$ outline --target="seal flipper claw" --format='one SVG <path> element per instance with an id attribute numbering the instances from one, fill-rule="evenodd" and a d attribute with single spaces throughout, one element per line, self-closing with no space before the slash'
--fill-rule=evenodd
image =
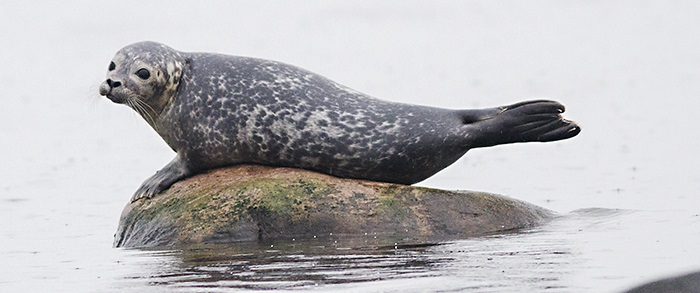
<path id="1" fill-rule="evenodd" d="M 172 160 L 172 161 L 145 181 L 142 184 L 135 193 L 131 199 L 131 203 L 143 198 L 151 198 L 170 187 L 174 183 L 190 175 L 190 173 L 183 163 L 179 156 Z"/>
<path id="2" fill-rule="evenodd" d="M 554 129 L 548 132 L 542 134 L 538 137 L 538 141 L 542 141 L 542 142 L 558 140 L 569 138 L 577 135 L 581 130 L 579 126 L 572 122 L 567 120 L 562 119 L 559 126 Z"/>
<path id="3" fill-rule="evenodd" d="M 559 114 L 565 112 L 565 106 L 557 102 L 549 100 L 533 100 L 529 101 L 526 101 L 506 106 L 500 107 L 506 111 L 513 110 L 517 108 L 527 114 L 541 114 L 550 113 Z"/>

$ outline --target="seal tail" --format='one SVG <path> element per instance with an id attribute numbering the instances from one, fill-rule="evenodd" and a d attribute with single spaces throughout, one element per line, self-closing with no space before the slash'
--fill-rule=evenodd
<path id="1" fill-rule="evenodd" d="M 502 107 L 479 110 L 463 110 L 457 111 L 464 125 L 473 129 L 468 132 L 476 134 L 470 139 L 471 147 L 485 147 L 502 144 L 522 142 L 546 142 L 567 139 L 575 136 L 582 130 L 575 122 L 564 119 L 561 115 L 565 109 L 563 105 L 557 102 L 545 100 L 537 100 L 524 102 Z"/>

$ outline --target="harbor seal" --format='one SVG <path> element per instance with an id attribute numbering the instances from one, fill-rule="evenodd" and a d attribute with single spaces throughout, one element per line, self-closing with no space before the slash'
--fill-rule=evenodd
<path id="1" fill-rule="evenodd" d="M 298 168 L 320 172 L 339 177 L 405 184 L 414 184 L 431 176 L 456 161 L 470 149 L 510 143 L 537 141 L 544 142 L 565 139 L 578 135 L 580 128 L 576 123 L 562 118 L 564 106 L 556 102 L 543 100 L 522 102 L 507 106 L 482 109 L 455 110 L 390 102 L 371 97 L 301 68 L 274 61 L 210 53 L 179 52 L 163 44 L 152 42 L 139 42 L 125 47 L 118 51 L 109 65 L 106 80 L 100 85 L 99 93 L 114 102 L 127 105 L 140 114 L 176 153 L 176 157 L 162 169 L 146 180 L 134 194 L 132 201 L 152 197 L 182 179 L 213 168 L 245 163 Z"/>

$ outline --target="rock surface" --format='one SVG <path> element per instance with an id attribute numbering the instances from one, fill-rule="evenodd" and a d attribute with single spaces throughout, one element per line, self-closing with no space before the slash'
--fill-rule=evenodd
<path id="1" fill-rule="evenodd" d="M 478 192 L 459 192 L 385 183 L 338 178 L 305 170 L 247 165 L 242 165 L 212 171 L 180 181 L 158 196 L 128 204 L 123 211 L 114 243 L 114 247 L 151 247 L 176 246 L 206 243 L 223 243 L 256 240 L 303 238 L 332 233 L 336 235 L 379 235 L 404 239 L 432 237 L 464 238 L 528 227 L 538 224 L 552 216 L 550 211 L 524 202 L 498 195 Z"/>
<path id="2" fill-rule="evenodd" d="M 670 277 L 644 284 L 629 290 L 624 292 L 628 293 L 650 293 L 663 292 L 686 293 L 695 293 L 700 292 L 700 272 L 694 272 L 685 275 Z"/>

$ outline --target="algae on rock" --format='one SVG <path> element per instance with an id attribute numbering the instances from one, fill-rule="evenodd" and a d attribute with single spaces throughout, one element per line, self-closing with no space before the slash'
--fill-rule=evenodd
<path id="1" fill-rule="evenodd" d="M 524 202 L 498 195 L 478 192 L 459 192 L 394 184 L 338 178 L 305 170 L 248 165 L 242 165 L 210 171 L 178 182 L 165 192 L 151 199 L 143 199 L 127 205 L 122 214 L 114 243 L 115 247 L 143 247 L 170 246 L 207 243 L 218 243 L 287 238 L 301 238 L 330 233 L 345 235 L 378 235 L 403 238 L 449 237 L 454 238 L 475 236 L 528 227 L 541 222 L 552 215 L 550 211 Z"/>

